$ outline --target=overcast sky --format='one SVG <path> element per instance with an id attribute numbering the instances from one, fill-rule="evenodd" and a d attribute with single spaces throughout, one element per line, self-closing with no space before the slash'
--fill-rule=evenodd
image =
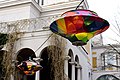
<path id="1" fill-rule="evenodd" d="M 89 9 L 94 11 L 98 13 L 99 16 L 107 20 L 110 24 L 110 28 L 106 31 L 102 33 L 104 38 L 104 44 L 113 44 L 117 42 L 115 42 L 111 39 L 118 40 L 120 41 L 120 37 L 117 36 L 113 31 L 113 30 L 117 32 L 115 29 L 115 26 L 114 28 L 113 24 L 116 25 L 115 22 L 115 17 L 117 21 L 118 18 L 119 20 L 119 24 L 120 22 L 120 5 L 119 7 L 120 3 L 120 0 L 88 0 L 89 8 Z"/>

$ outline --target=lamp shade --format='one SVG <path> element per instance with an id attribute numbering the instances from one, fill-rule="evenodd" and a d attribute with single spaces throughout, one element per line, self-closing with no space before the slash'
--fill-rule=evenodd
<path id="1" fill-rule="evenodd" d="M 32 60 L 26 60 L 28 61 L 23 61 L 22 63 L 17 66 L 17 67 L 27 75 L 31 75 L 35 74 L 35 72 L 42 69 L 42 66 L 36 62 Z"/>
<path id="2" fill-rule="evenodd" d="M 58 19 L 51 23 L 50 28 L 50 29 L 52 32 L 57 34 L 67 39 L 71 42 L 73 43 L 71 44 L 78 46 L 85 45 L 90 39 L 96 35 L 101 33 L 108 29 L 109 28 L 109 24 L 107 20 L 101 18 L 97 15 L 98 14 L 94 12 L 89 10 L 79 9 L 78 10 L 74 10 L 68 11 L 62 14 L 62 18 Z"/>

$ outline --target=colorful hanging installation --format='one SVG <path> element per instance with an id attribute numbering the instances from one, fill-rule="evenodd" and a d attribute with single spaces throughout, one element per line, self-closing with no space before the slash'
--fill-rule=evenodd
<path id="1" fill-rule="evenodd" d="M 90 39 L 96 35 L 101 33 L 105 31 L 109 28 L 109 24 L 108 21 L 101 18 L 97 15 L 98 14 L 94 12 L 89 10 L 80 9 L 76 10 L 73 10 L 66 12 L 63 14 L 62 13 L 62 18 L 61 18 L 57 20 L 52 23 L 51 22 L 50 29 L 52 32 L 57 34 L 67 39 L 71 42 L 72 42 L 73 45 L 80 46 L 87 44 L 87 43 Z"/>
<path id="2" fill-rule="evenodd" d="M 43 69 L 42 68 L 42 66 L 36 62 L 32 60 L 26 60 L 28 61 L 23 61 L 22 63 L 17 66 L 20 70 L 21 71 L 25 72 L 24 73 L 24 74 L 29 75 L 34 75 L 36 71 Z"/>

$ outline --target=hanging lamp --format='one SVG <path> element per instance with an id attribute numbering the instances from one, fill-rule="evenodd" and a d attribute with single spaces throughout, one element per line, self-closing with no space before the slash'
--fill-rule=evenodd
<path id="1" fill-rule="evenodd" d="M 26 61 L 23 61 L 22 63 L 17 66 L 21 72 L 22 70 L 24 74 L 27 75 L 34 75 L 36 71 L 43 69 L 42 68 L 42 66 L 36 62 L 30 59 Z"/>
<path id="2" fill-rule="evenodd" d="M 82 9 L 78 9 L 78 8 L 80 5 L 84 0 L 82 0 L 80 4 L 79 4 L 75 10 L 68 11 L 66 12 L 61 15 L 63 17 L 54 21 L 50 24 L 50 29 L 52 32 L 57 34 L 69 40 L 73 45 L 77 46 L 81 46 L 87 44 L 87 43 L 90 39 L 96 35 L 97 35 L 107 30 L 109 27 L 110 26 L 107 20 L 104 19 L 99 17 L 96 12 L 90 10 Z"/>

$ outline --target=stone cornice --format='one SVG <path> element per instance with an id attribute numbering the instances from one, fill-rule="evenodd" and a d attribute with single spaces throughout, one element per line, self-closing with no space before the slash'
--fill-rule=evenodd
<path id="1" fill-rule="evenodd" d="M 107 48 L 112 48 L 108 45 L 104 45 L 100 46 L 96 46 L 92 47 L 92 49 L 96 49 Z M 115 48 L 120 47 L 120 45 L 118 44 L 112 44 Z"/>
<path id="2" fill-rule="evenodd" d="M 0 2 L 0 9 L 3 8 L 11 7 L 19 5 L 28 4 L 32 4 L 40 11 L 41 11 L 41 7 L 33 0 L 16 0 L 14 1 L 6 1 Z"/>
<path id="3" fill-rule="evenodd" d="M 60 10 L 64 9 L 68 9 L 72 8 L 70 9 L 74 8 L 75 9 L 80 2 L 81 1 L 69 1 L 71 2 L 58 3 L 59 4 L 48 5 L 42 6 L 42 12 L 46 12 Z M 80 6 L 82 10 L 84 7 L 89 8 L 85 6 L 88 6 L 85 1 L 84 4 L 83 4 Z"/>

